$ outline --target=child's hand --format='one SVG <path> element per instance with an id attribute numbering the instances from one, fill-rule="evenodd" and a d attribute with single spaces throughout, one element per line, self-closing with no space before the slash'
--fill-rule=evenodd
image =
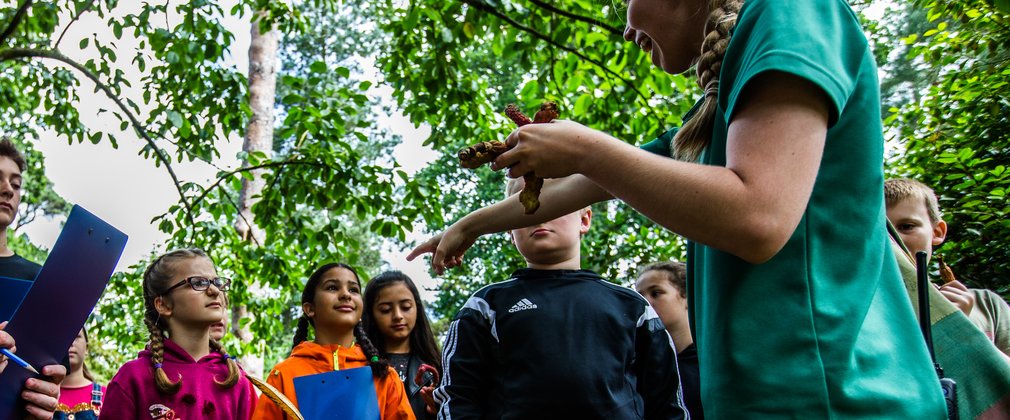
<path id="1" fill-rule="evenodd" d="M 3 330 L 7 324 L 7 321 L 3 321 L 5 322 L 0 323 L 0 348 L 7 348 L 12 352 L 16 352 L 15 342 L 12 336 L 11 336 Z M 4 355 L 0 355 L 0 373 L 2 373 L 7 365 L 9 361 Z"/>
<path id="2" fill-rule="evenodd" d="M 432 253 L 431 262 L 431 267 L 440 276 L 446 268 L 452 268 L 461 265 L 465 251 L 471 247 L 475 241 L 476 237 L 466 234 L 459 221 L 449 227 L 446 231 L 431 238 L 415 248 L 408 255 L 406 260 L 411 261 L 418 256 L 428 253 Z"/>
<path id="3" fill-rule="evenodd" d="M 945 298 L 961 310 L 966 316 L 970 314 L 973 308 L 975 300 L 974 294 L 967 289 L 961 282 L 955 280 L 945 284 L 938 289 Z"/>
<path id="4" fill-rule="evenodd" d="M 29 378 L 25 383 L 25 389 L 21 392 L 21 397 L 27 402 L 26 409 L 31 419 L 51 419 L 56 409 L 60 393 L 60 389 L 59 385 L 63 380 L 66 375 L 66 368 L 61 365 L 50 365 L 42 367 L 42 375 L 52 378 L 53 382 L 48 381 L 36 378 Z"/>
<path id="5" fill-rule="evenodd" d="M 579 165 L 585 163 L 587 153 L 594 153 L 598 148 L 597 143 L 613 138 L 606 134 L 571 121 L 565 120 L 555 120 L 550 123 L 527 125 L 513 131 L 506 140 L 509 150 L 501 154 L 492 164 L 493 171 L 509 167 L 508 176 L 514 178 L 533 172 L 539 178 L 559 178 L 578 173 L 584 173 Z"/>
<path id="6" fill-rule="evenodd" d="M 433 392 L 435 388 L 434 386 L 428 386 L 420 388 L 420 393 L 422 398 L 425 402 L 426 407 L 426 411 L 430 414 L 436 414 L 436 409 L 437 405 L 435 401 L 434 402 Z"/>

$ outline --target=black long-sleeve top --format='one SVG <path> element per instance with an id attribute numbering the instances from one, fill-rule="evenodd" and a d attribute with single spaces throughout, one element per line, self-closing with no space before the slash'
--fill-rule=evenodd
<path id="1" fill-rule="evenodd" d="M 609 283 L 592 271 L 520 269 L 515 272 L 510 280 L 484 287 L 469 299 L 451 324 L 443 349 L 444 376 L 435 396 L 440 405 L 438 419 L 513 419 L 526 418 L 673 419 L 688 418 L 681 394 L 675 350 L 671 339 L 655 312 L 637 292 Z"/>

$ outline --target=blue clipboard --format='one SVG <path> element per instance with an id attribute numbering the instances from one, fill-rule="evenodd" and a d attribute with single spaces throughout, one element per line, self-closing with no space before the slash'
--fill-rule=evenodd
<path id="1" fill-rule="evenodd" d="M 101 296 L 125 248 L 127 235 L 80 207 L 75 205 L 40 272 L 11 318 L 6 330 L 16 340 L 17 354 L 38 369 L 60 363 Z M 0 375 L 0 418 L 18 418 L 24 415 L 20 392 L 26 379 L 32 376 L 31 372 L 10 363 Z"/>
<path id="2" fill-rule="evenodd" d="M 27 294 L 34 281 L 4 277 L 0 277 L 0 322 L 9 321 Z"/>
<path id="3" fill-rule="evenodd" d="M 376 392 L 370 366 L 354 368 L 298 377 L 293 378 L 299 410 L 307 420 L 328 419 L 380 420 L 380 416 Z"/>

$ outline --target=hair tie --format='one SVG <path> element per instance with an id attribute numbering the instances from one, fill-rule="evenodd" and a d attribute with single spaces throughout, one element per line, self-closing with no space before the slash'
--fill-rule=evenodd
<path id="1" fill-rule="evenodd" d="M 379 360 L 378 356 L 372 356 L 370 360 L 372 362 L 378 362 Z"/>
<path id="2" fill-rule="evenodd" d="M 718 90 L 719 85 L 718 80 L 711 80 L 706 84 L 704 92 L 705 97 L 712 96 L 717 96 Z"/>
<path id="3" fill-rule="evenodd" d="M 154 366 L 155 369 L 161 369 L 163 365 L 162 363 L 155 363 Z"/>
<path id="4" fill-rule="evenodd" d="M 230 355 L 227 353 L 222 353 L 223 357 L 225 360 L 229 359 L 233 360 L 237 360 L 237 357 Z"/>

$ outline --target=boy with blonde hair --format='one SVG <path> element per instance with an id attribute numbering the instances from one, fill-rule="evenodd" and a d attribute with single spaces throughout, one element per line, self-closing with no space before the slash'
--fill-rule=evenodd
<path id="1" fill-rule="evenodd" d="M 886 181 L 884 187 L 887 212 L 887 217 L 896 229 L 903 242 L 912 255 L 921 250 L 931 257 L 933 248 L 942 244 L 948 232 L 948 226 L 942 219 L 936 195 L 933 190 L 921 182 L 909 179 L 891 179 Z M 956 306 L 1005 354 L 1010 356 L 1010 307 L 998 294 L 986 289 L 970 289 L 955 279 L 941 286 L 939 290 L 950 302 Z"/>
<path id="2" fill-rule="evenodd" d="M 542 224 L 510 231 L 511 239 L 529 266 L 515 271 L 509 280 L 484 287 L 469 298 L 450 326 L 443 349 L 444 377 L 434 396 L 440 405 L 438 419 L 475 418 L 686 419 L 673 343 L 658 315 L 637 292 L 611 283 L 591 271 L 581 269 L 580 238 L 589 230 L 592 210 L 585 208 Z M 524 187 L 521 177 L 508 183 L 506 195 L 513 195 Z"/>

